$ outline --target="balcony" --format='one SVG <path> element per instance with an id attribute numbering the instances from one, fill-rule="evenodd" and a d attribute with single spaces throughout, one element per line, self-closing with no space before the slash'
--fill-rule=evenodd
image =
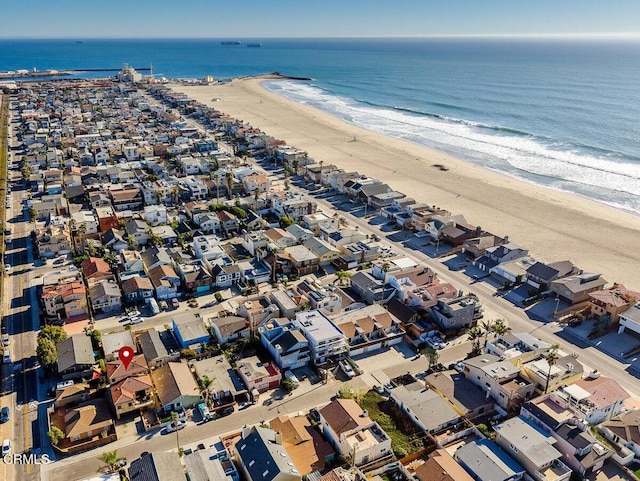
<path id="1" fill-rule="evenodd" d="M 536 477 L 542 481 L 564 481 L 569 479 L 571 475 L 572 471 L 570 468 L 559 460 L 556 460 L 551 463 L 551 465 L 536 473 Z"/>

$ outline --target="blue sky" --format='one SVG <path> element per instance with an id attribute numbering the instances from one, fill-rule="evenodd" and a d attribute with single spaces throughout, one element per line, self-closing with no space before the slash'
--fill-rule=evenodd
<path id="1" fill-rule="evenodd" d="M 229 37 L 320 37 L 478 35 L 635 34 L 640 35 L 640 0 L 343 0 L 126 0 L 5 0 L 0 10 L 2 17 L 0 36 L 5 38 L 24 37 L 50 38 L 143 37 Z"/>

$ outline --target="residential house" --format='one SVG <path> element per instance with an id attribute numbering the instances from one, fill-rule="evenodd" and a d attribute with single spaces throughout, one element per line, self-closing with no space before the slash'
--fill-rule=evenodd
<path id="1" fill-rule="evenodd" d="M 282 436 L 272 430 L 258 426 L 259 427 L 243 428 L 241 438 L 235 445 L 235 450 L 239 465 L 246 481 L 301 481 L 302 477 L 286 450 L 282 444 Z"/>
<path id="2" fill-rule="evenodd" d="M 253 393 L 260 393 L 270 389 L 276 388 L 280 385 L 281 377 L 280 369 L 272 362 L 264 363 L 259 360 L 257 356 L 251 356 L 237 361 L 237 371 L 248 390 L 255 399 L 256 395 Z"/>
<path id="3" fill-rule="evenodd" d="M 119 286 L 117 282 L 110 280 L 101 280 L 93 284 L 89 289 L 89 296 L 91 303 L 92 309 L 94 313 L 103 312 L 114 312 L 122 310 L 122 294 Z"/>
<path id="4" fill-rule="evenodd" d="M 107 402 L 102 399 L 95 399 L 83 403 L 75 407 L 68 409 L 64 415 L 64 429 L 65 439 L 70 446 L 77 446 L 94 440 L 105 439 L 116 440 L 114 423 Z"/>
<path id="5" fill-rule="evenodd" d="M 40 258 L 51 258 L 63 254 L 67 254 L 71 252 L 71 236 L 66 222 L 55 224 L 51 223 L 43 230 L 36 230 L 36 237 L 35 244 L 37 247 Z"/>
<path id="6" fill-rule="evenodd" d="M 228 455 L 227 449 L 219 453 L 211 447 L 210 448 L 200 449 L 185 455 L 183 458 L 187 474 L 187 480 L 192 481 L 239 481 L 239 475 Z"/>
<path id="7" fill-rule="evenodd" d="M 323 365 L 330 359 L 336 360 L 345 357 L 348 353 L 349 348 L 346 337 L 342 331 L 326 316 L 317 310 L 311 310 L 297 313 L 292 325 L 296 326 L 308 341 L 312 360 L 315 365 Z"/>
<path id="8" fill-rule="evenodd" d="M 133 219 L 125 224 L 125 231 L 127 236 L 133 238 L 136 246 L 146 246 L 151 238 L 150 232 L 150 228 L 146 222 L 142 220 L 138 219 Z"/>
<path id="9" fill-rule="evenodd" d="M 563 456 L 563 460 L 572 470 L 583 478 L 600 470 L 606 460 L 612 457 L 613 452 L 597 441 L 586 424 L 567 408 L 566 404 L 552 393 L 551 395 L 541 396 L 523 405 L 520 416 L 528 420 L 554 438 L 556 442 L 554 446 Z"/>
<path id="10" fill-rule="evenodd" d="M 211 268 L 212 284 L 219 288 L 226 288 L 238 283 L 241 279 L 241 270 L 237 264 L 227 265 L 222 265 L 216 264 Z"/>
<path id="11" fill-rule="evenodd" d="M 132 481 L 185 481 L 186 479 L 183 466 L 177 453 L 171 451 L 169 452 L 152 452 L 154 453 L 144 452 L 139 458 L 132 461 L 128 469 L 128 479 Z"/>
<path id="12" fill-rule="evenodd" d="M 43 304 L 45 314 L 48 320 L 53 321 L 60 321 L 79 316 L 84 316 L 88 315 L 88 307 L 85 286 L 80 282 L 76 281 L 44 286 L 41 297 Z"/>
<path id="13" fill-rule="evenodd" d="M 211 410 L 216 411 L 229 406 L 233 406 L 237 401 L 246 400 L 247 390 L 239 376 L 224 355 L 217 355 L 219 356 L 208 357 L 192 363 L 192 367 L 195 371 L 196 375 L 204 384 L 208 384 L 207 389 L 209 399 L 213 401 L 213 405 L 210 406 Z"/>
<path id="14" fill-rule="evenodd" d="M 548 288 L 560 299 L 572 305 L 582 302 L 587 301 L 590 293 L 603 289 L 607 282 L 599 273 L 584 273 L 576 275 L 570 276 L 552 281 Z"/>
<path id="15" fill-rule="evenodd" d="M 209 319 L 209 323 L 219 343 L 223 344 L 243 338 L 248 339 L 250 336 L 249 324 L 246 318 L 238 316 L 227 316 L 223 317 L 214 317 Z"/>
<path id="16" fill-rule="evenodd" d="M 335 453 L 331 446 L 314 427 L 311 426 L 309 419 L 305 416 L 289 416 L 283 415 L 269 421 L 270 427 L 282 436 L 282 442 L 287 452 L 292 459 L 298 472 L 304 476 L 309 474 L 315 471 L 322 472 L 328 462 L 332 461 Z"/>
<path id="17" fill-rule="evenodd" d="M 219 238 L 213 235 L 208 235 L 206 236 L 198 236 L 194 237 L 193 242 L 194 253 L 196 258 L 205 260 L 210 262 L 222 258 L 225 254 L 224 249 L 220 246 L 220 242 Z"/>
<path id="18" fill-rule="evenodd" d="M 535 358 L 539 358 L 541 354 L 545 354 L 550 349 L 551 345 L 542 341 L 531 334 L 526 333 L 507 333 L 499 337 L 492 339 L 488 339 L 485 349 L 488 354 L 492 354 L 502 359 L 512 360 L 510 362 L 525 362 Z"/>
<path id="19" fill-rule="evenodd" d="M 269 352 L 280 369 L 284 371 L 288 369 L 296 369 L 307 365 L 311 359 L 308 341 L 302 332 L 292 323 L 282 323 L 276 320 L 273 320 L 259 327 L 258 330 L 262 344 Z"/>
<path id="20" fill-rule="evenodd" d="M 240 224 L 238 218 L 233 213 L 223 210 L 217 211 L 217 216 L 220 222 L 221 229 L 228 235 L 231 233 L 235 233 L 239 230 Z"/>
<path id="21" fill-rule="evenodd" d="M 123 281 L 133 276 L 145 276 L 145 269 L 143 260 L 140 252 L 135 250 L 122 250 L 120 253 L 120 268 L 118 274 L 120 280 Z"/>
<path id="22" fill-rule="evenodd" d="M 616 462 L 622 465 L 627 466 L 640 456 L 640 410 L 634 409 L 620 414 L 603 423 L 599 428 L 599 432 L 614 445 L 616 452 L 613 458 Z"/>
<path id="23" fill-rule="evenodd" d="M 570 261 L 566 260 L 549 263 L 545 263 L 538 261 L 528 268 L 526 272 L 526 283 L 536 289 L 543 291 L 547 290 L 551 282 L 561 278 L 573 275 L 580 274 L 580 270 Z"/>
<path id="24" fill-rule="evenodd" d="M 108 248 L 114 252 L 119 252 L 129 248 L 129 244 L 124 240 L 124 232 L 117 230 L 114 228 L 108 228 L 103 234 L 102 239 L 104 247 Z"/>
<path id="25" fill-rule="evenodd" d="M 128 347 L 132 348 L 134 353 L 136 353 L 136 346 L 133 335 L 131 330 L 124 330 L 120 331 L 108 332 L 103 333 L 101 341 L 102 343 L 102 347 L 106 361 L 110 362 L 118 359 L 120 349 L 124 347 Z"/>
<path id="26" fill-rule="evenodd" d="M 162 205 L 145 205 L 143 212 L 144 219 L 148 222 L 153 226 L 155 226 L 168 223 L 167 210 L 166 206 Z"/>
<path id="27" fill-rule="evenodd" d="M 391 440 L 377 422 L 371 420 L 367 414 L 353 399 L 335 399 L 328 405 L 318 410 L 320 418 L 319 422 L 322 432 L 338 453 L 350 459 L 352 464 L 358 466 L 365 466 L 373 462 L 379 462 L 385 459 L 392 460 Z"/>
<path id="28" fill-rule="evenodd" d="M 234 303 L 236 306 L 236 315 L 246 318 L 248 320 L 252 330 L 254 327 L 259 325 L 272 317 L 278 313 L 278 308 L 264 295 L 259 295 L 255 296 L 238 298 L 237 305 L 235 300 Z"/>
<path id="29" fill-rule="evenodd" d="M 122 283 L 122 288 L 126 302 L 133 303 L 144 301 L 153 297 L 154 289 L 150 279 L 146 277 L 135 276 L 128 279 Z"/>
<path id="30" fill-rule="evenodd" d="M 618 333 L 620 334 L 627 329 L 635 333 L 640 333 L 640 302 L 630 307 L 626 310 L 619 314 L 619 326 Z"/>
<path id="31" fill-rule="evenodd" d="M 222 231 L 221 230 L 221 223 L 219 217 L 215 213 L 209 212 L 202 212 L 204 213 L 193 214 L 193 221 L 196 226 L 197 225 L 200 231 L 206 234 L 210 234 Z"/>
<path id="32" fill-rule="evenodd" d="M 625 401 L 630 398 L 629 393 L 625 390 L 613 379 L 603 376 L 597 371 L 592 371 L 575 383 L 567 386 L 562 386 L 553 393 L 566 402 L 577 415 L 586 422 L 593 425 L 597 425 L 612 418 L 625 410 Z"/>
<path id="33" fill-rule="evenodd" d="M 110 205 L 102 207 L 93 207 L 98 221 L 99 227 L 100 232 L 104 233 L 112 229 L 119 229 L 119 220 L 113 208 Z"/>
<path id="34" fill-rule="evenodd" d="M 281 316 L 292 320 L 299 308 L 298 303 L 302 302 L 302 295 L 297 295 L 294 291 L 281 288 L 272 291 L 270 294 L 270 299 L 279 309 Z"/>
<path id="35" fill-rule="evenodd" d="M 296 274 L 299 276 L 307 275 L 318 270 L 318 264 L 319 260 L 317 255 L 304 246 L 300 245 L 295 245 L 284 249 L 283 254 L 291 263 Z"/>
<path id="36" fill-rule="evenodd" d="M 174 336 L 180 347 L 184 349 L 196 345 L 207 344 L 211 341 L 211 336 L 204 324 L 202 318 L 197 315 L 190 313 L 175 314 L 172 318 L 172 327 Z"/>
<path id="37" fill-rule="evenodd" d="M 337 289 L 332 285 L 328 285 L 324 287 L 318 282 L 311 283 L 306 279 L 296 285 L 297 292 L 303 295 L 308 302 L 312 309 L 318 309 L 327 315 L 334 315 L 340 313 L 343 308 L 343 299 L 342 292 Z M 293 318 L 295 314 L 290 317 Z"/>
<path id="38" fill-rule="evenodd" d="M 113 384 L 109 387 L 110 397 L 117 419 L 120 419 L 122 415 L 154 406 L 155 401 L 154 387 L 150 375 L 145 375 L 141 376 L 131 376 Z"/>
<path id="39" fill-rule="evenodd" d="M 464 469 L 446 450 L 439 448 L 429 455 L 426 461 L 417 468 L 415 472 L 415 476 L 418 481 L 473 481 L 473 479 Z M 495 481 L 502 481 L 499 478 Z"/>
<path id="40" fill-rule="evenodd" d="M 78 379 L 87 377 L 95 365 L 95 361 L 91 339 L 83 333 L 70 336 L 56 345 L 57 355 L 57 370 L 59 375 L 64 379 Z"/>
<path id="41" fill-rule="evenodd" d="M 120 190 L 109 190 L 109 194 L 115 211 L 122 211 L 126 210 L 137 211 L 143 207 L 143 197 L 141 191 L 136 187 L 131 188 L 127 188 Z"/>
<path id="42" fill-rule="evenodd" d="M 323 266 L 327 265 L 337 259 L 340 254 L 339 250 L 324 240 L 313 237 L 304 241 L 303 244 L 307 249 L 317 256 L 318 265 Z"/>
<path id="43" fill-rule="evenodd" d="M 158 266 L 163 265 L 172 267 L 174 266 L 174 262 L 172 258 L 166 248 L 153 246 L 144 250 L 144 251 L 140 253 L 145 269 L 147 273 L 152 270 Z"/>
<path id="44" fill-rule="evenodd" d="M 169 361 L 170 356 L 164 344 L 161 339 L 158 331 L 154 329 L 150 329 L 140 333 L 137 337 L 138 350 L 142 352 L 149 367 L 154 368 Z"/>
<path id="45" fill-rule="evenodd" d="M 400 326 L 399 320 L 393 316 L 379 303 L 359 309 L 355 309 L 341 314 L 333 318 L 333 322 L 344 334 L 349 345 L 349 354 L 352 356 L 401 343 L 405 332 Z"/>
<path id="46" fill-rule="evenodd" d="M 197 259 L 193 261 L 184 262 L 178 265 L 178 269 L 181 277 L 182 282 L 186 291 L 191 293 L 195 292 L 199 293 L 211 290 L 214 280 L 212 276 L 205 267 L 204 261 Z"/>
<path id="47" fill-rule="evenodd" d="M 522 248 L 512 243 L 506 243 L 496 246 L 487 248 L 482 256 L 473 261 L 473 265 L 485 272 L 489 273 L 493 268 L 502 263 L 528 256 L 528 250 Z"/>
<path id="48" fill-rule="evenodd" d="M 171 299 L 178 296 L 178 290 L 180 286 L 180 278 L 172 267 L 164 264 L 155 267 L 149 271 L 149 276 L 150 278 L 156 293 L 156 297 L 158 300 Z"/>
<path id="49" fill-rule="evenodd" d="M 90 234 L 94 234 L 98 232 L 98 222 L 93 211 L 87 210 L 82 210 L 72 214 L 71 218 L 75 224 L 75 229 L 79 232 L 84 231 L 84 235 Z"/>
<path id="50" fill-rule="evenodd" d="M 97 257 L 90 257 L 84 260 L 83 260 L 81 265 L 84 277 L 87 283 L 90 287 L 98 282 L 105 281 L 114 281 L 115 277 L 108 263 L 102 259 Z"/>
<path id="51" fill-rule="evenodd" d="M 620 314 L 624 312 L 640 300 L 640 292 L 629 290 L 624 285 L 615 283 L 611 288 L 596 291 L 589 293 L 590 308 L 591 316 L 596 317 L 608 316 L 612 324 L 618 323 Z"/>
<path id="52" fill-rule="evenodd" d="M 554 446 L 557 441 L 551 436 L 523 417 L 519 415 L 493 427 L 496 433 L 496 443 L 508 454 L 518 461 L 532 478 L 541 481 L 566 481 L 570 479 L 573 470 L 561 461 L 562 455 Z"/>
<path id="53" fill-rule="evenodd" d="M 517 481 L 522 480 L 527 471 L 515 460 L 490 439 L 481 439 L 466 443 L 461 446 L 455 451 L 454 458 L 469 474 L 475 481 Z"/>
<path id="54" fill-rule="evenodd" d="M 485 254 L 486 249 L 495 247 L 509 242 L 508 236 L 501 238 L 492 234 L 488 234 L 466 240 L 463 244 L 462 252 L 476 260 Z"/>
<path id="55" fill-rule="evenodd" d="M 280 250 L 289 247 L 293 246 L 297 244 L 298 240 L 294 235 L 283 229 L 279 228 L 271 228 L 265 231 L 264 231 L 263 235 L 267 243 L 271 244 Z"/>
<path id="56" fill-rule="evenodd" d="M 567 355 L 560 355 L 551 366 L 546 358 L 542 356 L 527 362 L 520 363 L 523 373 L 536 384 L 536 392 L 541 393 L 546 393 L 556 389 L 563 385 L 570 385 L 581 379 L 584 371 L 583 365 L 579 362 L 575 356 Z"/>
<path id="57" fill-rule="evenodd" d="M 141 354 L 135 354 L 131 360 L 129 365 L 126 368 L 122 360 L 116 359 L 106 362 L 105 367 L 106 377 L 110 384 L 115 384 L 127 378 L 137 376 L 146 376 L 149 372 L 149 367 L 144 356 Z"/>
<path id="58" fill-rule="evenodd" d="M 302 221 L 303 217 L 306 215 L 311 214 L 317 211 L 317 203 L 313 200 L 302 194 L 290 192 L 274 194 L 271 195 L 272 206 L 271 208 L 273 212 L 278 218 L 287 217 L 291 218 L 296 222 Z"/>
<path id="59" fill-rule="evenodd" d="M 425 379 L 426 385 L 452 404 L 455 410 L 471 420 L 480 416 L 485 416 L 493 410 L 493 399 L 487 396 L 484 390 L 473 383 L 462 374 L 454 370 L 429 373 Z"/>
<path id="60" fill-rule="evenodd" d="M 155 386 L 160 406 L 167 410 L 179 410 L 191 408 L 198 404 L 202 399 L 199 389 L 190 370 L 189 366 L 185 363 L 175 362 L 169 362 L 151 371 L 151 377 Z"/>
<path id="61" fill-rule="evenodd" d="M 482 318 L 483 308 L 476 297 L 470 296 L 463 296 L 453 299 L 439 299 L 436 305 L 429 309 L 429 313 L 442 330 L 446 332 L 455 331 L 470 327 L 476 324 L 478 319 Z"/>
<path id="62" fill-rule="evenodd" d="M 362 300 L 368 304 L 372 304 L 377 303 L 384 304 L 390 301 L 395 295 L 396 289 L 380 280 L 377 279 L 367 272 L 362 271 L 358 271 L 350 277 L 350 284 L 352 289 Z"/>
<path id="63" fill-rule="evenodd" d="M 461 415 L 456 412 L 450 403 L 446 401 L 434 391 L 424 387 L 422 383 L 415 382 L 410 384 L 398 386 L 392 389 L 389 394 L 391 398 L 419 428 L 433 435 L 436 435 L 457 424 L 461 419 Z"/>
<path id="64" fill-rule="evenodd" d="M 522 403 L 533 396 L 536 387 L 535 383 L 526 378 L 520 374 L 520 368 L 508 361 L 504 361 L 497 357 L 488 353 L 463 361 L 463 372 L 466 379 L 480 388 L 502 408 L 509 411 L 513 410 Z"/>

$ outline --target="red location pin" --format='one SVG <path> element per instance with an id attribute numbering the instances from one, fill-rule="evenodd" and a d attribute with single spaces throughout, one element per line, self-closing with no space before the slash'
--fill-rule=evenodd
<path id="1" fill-rule="evenodd" d="M 125 368 L 126 371 L 133 359 L 134 353 L 134 352 L 132 348 L 128 346 L 123 346 L 118 352 L 119 354 L 119 358 L 123 364 Z"/>

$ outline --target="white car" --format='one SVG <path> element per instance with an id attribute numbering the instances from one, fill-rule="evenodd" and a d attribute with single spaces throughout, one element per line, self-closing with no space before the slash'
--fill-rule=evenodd
<path id="1" fill-rule="evenodd" d="M 186 427 L 186 421 L 184 420 L 178 419 L 177 423 L 171 422 L 165 429 L 167 433 L 176 432 L 174 431 L 180 430 Z"/>
<path id="2" fill-rule="evenodd" d="M 339 362 L 339 364 L 344 373 L 350 378 L 351 378 L 355 377 L 355 373 L 348 361 L 343 360 Z"/>
<path id="3" fill-rule="evenodd" d="M 415 237 L 420 238 L 426 237 L 428 235 L 426 231 L 420 231 L 415 234 Z"/>
<path id="4" fill-rule="evenodd" d="M 10 439 L 5 439 L 2 444 L 1 453 L 3 457 L 7 455 L 11 455 L 12 454 L 11 441 Z"/>
<path id="5" fill-rule="evenodd" d="M 7 272 L 8 273 L 11 269 L 11 265 L 9 264 L 5 264 L 5 269 L 4 267 L 5 272 Z"/>
<path id="6" fill-rule="evenodd" d="M 138 317 L 142 314 L 137 310 L 133 310 L 133 311 L 128 312 L 128 314 L 127 314 L 129 318 Z"/>
<path id="7" fill-rule="evenodd" d="M 8 334 L 3 334 L 2 337 L 2 345 L 6 347 L 8 347 L 10 343 L 10 339 Z"/>
<path id="8" fill-rule="evenodd" d="M 436 337 L 431 337 L 433 338 L 427 338 L 426 343 L 430 348 L 435 349 L 437 350 L 442 349 L 447 346 L 440 339 Z"/>
<path id="9" fill-rule="evenodd" d="M 131 317 L 129 323 L 132 325 L 140 323 L 141 323 L 145 320 L 141 317 Z"/>

